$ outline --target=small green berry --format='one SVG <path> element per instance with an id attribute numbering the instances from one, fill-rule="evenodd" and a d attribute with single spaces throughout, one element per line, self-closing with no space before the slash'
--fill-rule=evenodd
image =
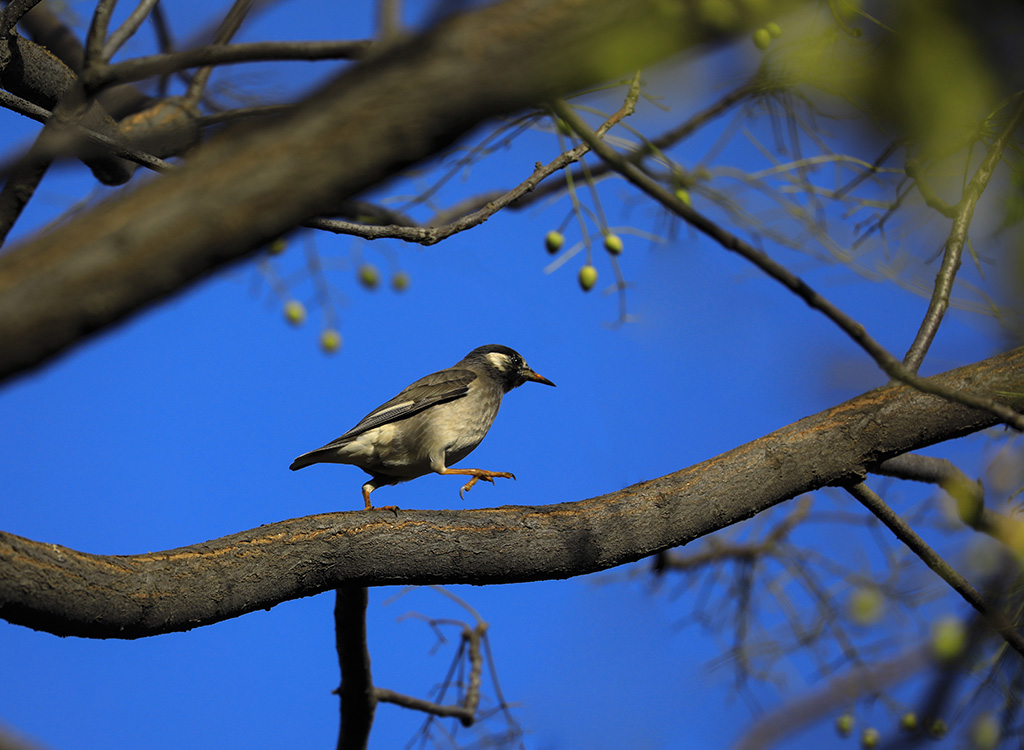
<path id="1" fill-rule="evenodd" d="M 617 234 L 609 233 L 604 236 L 604 246 L 607 251 L 613 255 L 620 255 L 623 249 L 623 243 L 621 238 Z"/>
<path id="2" fill-rule="evenodd" d="M 880 738 L 880 734 L 877 729 L 869 727 L 864 729 L 861 736 L 861 747 L 867 750 L 871 750 L 879 745 Z"/>
<path id="3" fill-rule="evenodd" d="M 755 46 L 762 51 L 767 49 L 770 44 L 772 38 L 769 32 L 766 28 L 760 28 L 754 32 L 752 39 Z"/>
<path id="4" fill-rule="evenodd" d="M 340 333 L 334 329 L 326 329 L 321 333 L 320 340 L 320 347 L 327 353 L 335 353 L 341 348 L 342 340 Z"/>
<path id="5" fill-rule="evenodd" d="M 872 625 L 879 621 L 883 613 L 885 601 L 883 595 L 876 587 L 869 585 L 863 585 L 854 589 L 848 600 L 848 609 L 851 619 L 859 625 Z"/>
<path id="6" fill-rule="evenodd" d="M 688 206 L 691 205 L 691 197 L 689 191 L 684 188 L 677 188 L 674 192 L 675 197 L 680 201 Z"/>
<path id="7" fill-rule="evenodd" d="M 765 24 L 764 28 L 769 34 L 773 38 L 777 38 L 781 36 L 782 32 L 781 28 L 778 23 L 774 22 L 769 22 Z"/>
<path id="8" fill-rule="evenodd" d="M 986 713 L 978 718 L 972 726 L 970 733 L 972 742 L 971 745 L 974 750 L 994 750 L 999 744 L 1001 733 L 999 723 L 995 717 L 991 714 Z"/>
<path id="9" fill-rule="evenodd" d="M 855 722 L 853 715 L 849 713 L 845 713 L 836 718 L 835 723 L 835 727 L 838 734 L 843 737 L 848 737 L 852 732 Z"/>
<path id="10" fill-rule="evenodd" d="M 284 310 L 284 315 L 287 322 L 295 326 L 301 325 L 306 320 L 306 310 L 303 304 L 296 300 L 290 300 L 285 303 Z"/>
<path id="11" fill-rule="evenodd" d="M 564 244 L 565 239 L 563 234 L 556 230 L 550 230 L 545 237 L 545 245 L 546 249 L 549 254 L 554 254 L 560 250 Z"/>
<path id="12" fill-rule="evenodd" d="M 279 237 L 271 242 L 267 247 L 268 254 L 272 256 L 279 255 L 284 252 L 287 247 L 287 242 L 283 237 Z"/>
<path id="13" fill-rule="evenodd" d="M 410 278 L 407 273 L 400 271 L 392 274 L 391 283 L 392 289 L 397 292 L 404 292 L 408 287 L 410 283 Z"/>
<path id="14" fill-rule="evenodd" d="M 363 263 L 358 270 L 358 279 L 360 284 L 365 288 L 372 291 L 378 287 L 380 280 L 379 273 L 376 267 L 370 263 Z"/>
<path id="15" fill-rule="evenodd" d="M 593 266 L 588 264 L 583 266 L 580 270 L 578 276 L 579 285 L 584 292 L 588 292 L 595 286 L 598 276 L 597 269 Z"/>
<path id="16" fill-rule="evenodd" d="M 945 720 L 938 718 L 931 722 L 928 729 L 929 733 L 933 738 L 940 739 L 946 736 L 948 732 L 948 726 Z"/>
<path id="17" fill-rule="evenodd" d="M 917 714 L 911 711 L 908 711 L 901 716 L 900 721 L 900 728 L 905 731 L 910 732 L 915 732 L 918 728 L 919 724 Z"/>
<path id="18" fill-rule="evenodd" d="M 963 651 L 966 646 L 967 638 L 966 630 L 962 622 L 954 617 L 945 617 L 937 622 L 932 629 L 931 638 L 931 645 L 934 656 L 941 661 L 950 661 L 957 658 Z"/>

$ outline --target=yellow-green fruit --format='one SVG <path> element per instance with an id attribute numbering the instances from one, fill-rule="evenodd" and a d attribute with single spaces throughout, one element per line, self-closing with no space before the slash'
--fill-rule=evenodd
<path id="1" fill-rule="evenodd" d="M 919 725 L 918 719 L 916 713 L 912 712 L 904 713 L 900 720 L 900 728 L 905 731 L 912 732 L 916 731 Z"/>
<path id="2" fill-rule="evenodd" d="M 848 737 L 851 733 L 855 723 L 853 715 L 849 713 L 845 713 L 836 718 L 835 723 L 835 727 L 838 734 L 843 737 Z"/>
<path id="3" fill-rule="evenodd" d="M 321 348 L 328 353 L 335 353 L 341 348 L 342 340 L 340 333 L 336 330 L 332 329 L 326 329 L 321 333 L 320 340 Z"/>
<path id="4" fill-rule="evenodd" d="M 403 292 L 408 288 L 410 281 L 408 274 L 400 271 L 393 274 L 391 281 L 391 285 L 394 291 L 399 292 Z"/>
<path id="5" fill-rule="evenodd" d="M 765 24 L 764 28 L 769 34 L 773 38 L 777 38 L 781 36 L 782 32 L 781 28 L 778 23 L 774 22 L 769 22 Z"/>
<path id="6" fill-rule="evenodd" d="M 688 206 L 691 205 L 691 199 L 689 191 L 683 188 L 677 188 L 674 192 L 675 197 L 680 201 Z"/>
<path id="7" fill-rule="evenodd" d="M 994 750 L 999 743 L 1001 733 L 999 724 L 995 717 L 990 714 L 984 714 L 978 718 L 971 728 L 971 733 L 972 747 L 976 750 Z"/>
<path id="8" fill-rule="evenodd" d="M 267 246 L 268 253 L 273 256 L 283 253 L 287 246 L 287 241 L 283 238 L 277 238 Z"/>
<path id="9" fill-rule="evenodd" d="M 950 661 L 958 657 L 963 651 L 966 645 L 966 631 L 964 625 L 954 617 L 946 617 L 937 622 L 932 630 L 931 639 L 931 645 L 934 656 L 941 661 Z"/>
<path id="10" fill-rule="evenodd" d="M 623 249 L 623 243 L 621 238 L 617 234 L 609 233 L 604 236 L 604 246 L 607 251 L 613 255 L 620 255 Z"/>
<path id="11" fill-rule="evenodd" d="M 306 310 L 303 304 L 296 300 L 290 300 L 285 303 L 284 310 L 284 315 L 287 322 L 296 326 L 300 325 L 305 321 L 306 315 Z"/>
<path id="12" fill-rule="evenodd" d="M 369 290 L 373 290 L 377 288 L 380 280 L 377 268 L 372 263 L 365 263 L 360 266 L 358 273 L 358 279 L 360 284 Z"/>
<path id="13" fill-rule="evenodd" d="M 861 737 L 861 746 L 867 750 L 871 750 L 879 745 L 880 738 L 880 734 L 876 728 L 867 728 L 863 730 Z"/>
<path id="14" fill-rule="evenodd" d="M 848 602 L 848 609 L 851 619 L 859 625 L 871 625 L 877 622 L 881 618 L 884 607 L 884 598 L 882 594 L 875 586 L 858 586 L 850 595 Z"/>
<path id="15" fill-rule="evenodd" d="M 563 247 L 565 238 L 563 234 L 556 230 L 550 230 L 545 237 L 545 248 L 549 254 L 554 254 Z"/>
<path id="16" fill-rule="evenodd" d="M 932 721 L 929 727 L 929 734 L 936 739 L 940 739 L 946 736 L 948 732 L 948 726 L 945 720 L 939 718 Z"/>
<path id="17" fill-rule="evenodd" d="M 588 264 L 583 266 L 580 270 L 578 276 L 579 285 L 583 291 L 588 292 L 594 287 L 598 277 L 597 269 L 593 266 Z"/>
<path id="18" fill-rule="evenodd" d="M 754 44 L 758 49 L 763 50 L 767 49 L 770 44 L 772 38 L 768 30 L 764 28 L 760 28 L 754 32 L 752 39 Z"/>

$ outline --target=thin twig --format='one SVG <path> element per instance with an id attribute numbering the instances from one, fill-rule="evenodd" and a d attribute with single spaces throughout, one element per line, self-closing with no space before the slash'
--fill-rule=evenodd
<path id="1" fill-rule="evenodd" d="M 87 34 L 84 55 L 83 72 L 88 71 L 93 68 L 98 69 L 103 66 L 103 50 L 105 45 L 110 19 L 116 0 L 98 0 Z"/>
<path id="2" fill-rule="evenodd" d="M 719 226 L 684 202 L 609 146 L 562 100 L 551 103 L 554 111 L 603 159 L 630 182 L 725 248 L 739 254 L 795 293 L 811 307 L 823 313 L 870 355 L 886 374 L 921 391 L 971 407 L 986 410 L 1020 431 L 1024 431 L 1024 417 L 1012 409 L 992 399 L 946 388 L 910 372 L 857 322 L 812 288 L 802 279 L 761 251 Z"/>
<path id="3" fill-rule="evenodd" d="M 961 264 L 962 253 L 977 203 L 987 186 L 1011 138 L 1024 117 L 1024 96 L 1006 126 L 993 142 L 986 156 L 970 181 L 956 207 L 952 228 L 945 244 L 944 256 L 937 276 L 928 308 L 914 341 L 903 360 L 904 368 L 913 373 L 917 372 L 936 334 L 948 306 L 955 278 Z"/>
<path id="4" fill-rule="evenodd" d="M 444 225 L 433 227 L 384 225 L 369 225 L 335 219 L 315 218 L 303 223 L 306 227 L 342 234 L 357 236 L 368 240 L 389 238 L 403 240 L 429 246 L 442 241 L 453 235 L 482 224 L 493 215 L 531 191 L 542 181 L 554 173 L 579 160 L 590 151 L 590 145 L 582 143 L 563 153 L 546 165 L 537 164 L 529 178 L 510 190 L 494 197 L 481 208 Z M 622 107 L 608 118 L 595 132 L 599 135 L 603 135 L 623 119 L 632 114 L 639 96 L 639 74 L 634 78 Z"/>
<path id="5" fill-rule="evenodd" d="M 362 40 L 348 41 L 268 42 L 243 43 L 228 45 L 209 45 L 177 52 L 140 57 L 107 66 L 96 72 L 89 83 L 95 87 L 142 80 L 157 75 L 163 75 L 204 65 L 217 65 L 264 61 L 309 61 L 363 58 L 373 42 Z"/>
<path id="6" fill-rule="evenodd" d="M 978 591 L 953 567 L 936 552 L 875 493 L 862 482 L 846 487 L 847 491 L 880 520 L 899 539 L 969 604 L 982 615 L 993 629 L 1000 634 L 1009 646 L 1024 657 L 1024 637 L 1001 611 L 989 605 Z"/>
<path id="7" fill-rule="evenodd" d="M 214 45 L 226 46 L 237 32 L 248 14 L 252 6 L 252 0 L 235 0 L 227 15 L 217 31 L 214 41 Z M 186 102 L 193 106 L 197 106 L 200 100 L 214 69 L 213 65 L 207 65 L 200 68 L 193 77 L 184 98 Z"/>
<path id="8" fill-rule="evenodd" d="M 112 33 L 102 49 L 102 59 L 104 63 L 108 62 L 122 45 L 137 31 L 160 0 L 140 0 L 139 4 L 119 28 Z"/>
<path id="9" fill-rule="evenodd" d="M 384 688 L 374 688 L 374 696 L 380 702 L 390 703 L 426 713 L 435 716 L 443 718 L 452 717 L 457 718 L 466 726 L 471 725 L 474 719 L 475 711 L 464 706 L 447 704 L 440 704 L 400 693 Z"/>
<path id="10" fill-rule="evenodd" d="M 175 166 L 164 160 L 142 151 L 126 147 L 126 143 L 117 141 L 103 134 L 77 123 L 73 126 L 75 134 L 107 148 L 110 154 L 136 163 L 157 172 L 166 173 L 174 170 Z M 42 107 L 0 89 L 0 106 L 44 124 L 53 114 Z M 73 136 L 69 135 L 68 148 L 58 148 L 56 139 L 47 153 L 49 157 L 58 157 L 71 153 L 73 144 L 69 141 Z M 10 173 L 13 168 L 11 164 L 0 164 L 0 176 Z"/>

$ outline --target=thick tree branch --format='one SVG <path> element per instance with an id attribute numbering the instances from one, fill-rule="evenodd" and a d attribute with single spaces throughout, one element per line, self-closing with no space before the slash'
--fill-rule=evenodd
<path id="1" fill-rule="evenodd" d="M 162 179 L 107 202 L 0 257 L 0 380 L 35 367 L 69 346 L 188 285 L 213 270 L 244 257 L 286 231 L 441 150 L 490 117 L 511 112 L 663 59 L 677 50 L 739 31 L 739 26 L 720 27 L 721 15 L 704 17 L 705 3 L 674 0 L 508 0 L 449 19 L 427 34 L 400 43 L 356 65 L 288 115 L 253 126 L 235 128 L 198 149 L 185 167 Z M 779 14 L 792 3 L 780 0 L 757 5 L 764 14 Z M 734 18 L 744 24 L 757 21 L 738 0 Z"/>
<path id="2" fill-rule="evenodd" d="M 829 485 L 850 485 L 887 458 L 984 429 L 998 422 L 994 415 L 899 385 L 877 389 L 714 458 L 666 476 L 586 500 L 552 505 L 453 511 L 352 512 L 318 515 L 275 523 L 208 542 L 163 552 L 121 556 L 96 555 L 0 533 L 0 616 L 11 622 L 60 635 L 129 639 L 194 628 L 342 586 L 447 583 L 489 584 L 568 578 L 632 562 L 742 521 L 787 499 Z M 985 394 L 1009 391 L 1008 404 L 1024 408 L 1024 347 L 1002 355 L 928 379 L 946 388 Z"/>

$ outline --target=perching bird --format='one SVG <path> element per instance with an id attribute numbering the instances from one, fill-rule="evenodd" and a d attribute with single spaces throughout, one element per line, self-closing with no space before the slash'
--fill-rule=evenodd
<path id="1" fill-rule="evenodd" d="M 493 483 L 494 478 L 514 478 L 514 474 L 480 469 L 454 469 L 449 467 L 464 458 L 479 445 L 494 421 L 504 394 L 528 381 L 554 386 L 552 382 L 533 371 L 516 351 L 500 344 L 477 347 L 453 366 L 417 380 L 392 399 L 375 409 L 350 430 L 332 442 L 297 457 L 289 467 L 294 471 L 319 462 L 357 465 L 372 477 L 361 487 L 366 510 L 372 509 L 370 493 L 378 488 L 410 480 L 430 473 L 463 475 L 472 477 L 460 490 L 460 497 L 481 479 Z"/>

